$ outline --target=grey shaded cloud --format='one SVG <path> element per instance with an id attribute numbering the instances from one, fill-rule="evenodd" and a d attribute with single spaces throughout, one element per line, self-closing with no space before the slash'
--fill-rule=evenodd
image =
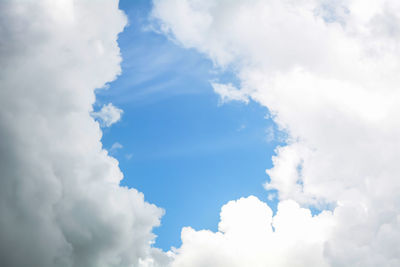
<path id="1" fill-rule="evenodd" d="M 127 21 L 126 17 L 118 8 L 118 1 L 0 1 L 0 197 L 0 265 L 10 267 L 63 267 L 141 266 L 148 258 L 156 264 L 152 258 L 153 254 L 162 260 L 166 255 L 150 247 L 155 237 L 151 229 L 158 225 L 164 210 L 144 201 L 144 195 L 136 190 L 119 186 L 120 181 L 123 177 L 116 159 L 110 157 L 100 141 L 102 133 L 98 123 L 90 115 L 95 98 L 94 89 L 103 87 L 105 83 L 115 79 L 120 72 L 121 57 L 117 42 L 117 36 L 123 29 Z"/>

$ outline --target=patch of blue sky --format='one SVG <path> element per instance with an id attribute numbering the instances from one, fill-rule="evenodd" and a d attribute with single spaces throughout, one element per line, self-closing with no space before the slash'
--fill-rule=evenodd
<path id="1" fill-rule="evenodd" d="M 180 230 L 185 226 L 201 229 L 217 230 L 220 208 L 229 201 L 253 194 L 276 208 L 276 199 L 268 198 L 268 193 L 262 186 L 268 178 L 264 170 L 272 166 L 271 160 L 276 146 L 282 144 L 280 138 L 271 138 L 271 129 L 277 130 L 271 119 L 266 118 L 268 111 L 256 103 L 231 102 L 220 105 L 218 96 L 214 93 L 209 81 L 217 81 L 237 83 L 234 73 L 215 71 L 211 61 L 195 51 L 181 48 L 165 37 L 146 29 L 148 25 L 147 18 L 152 5 L 149 1 L 121 1 L 120 6 L 127 14 L 130 24 L 119 37 L 119 43 L 123 59 L 121 76 L 106 89 L 97 91 L 97 107 L 110 102 L 124 111 L 121 121 L 109 128 L 104 128 L 103 144 L 118 161 L 125 177 L 121 184 L 139 189 L 144 194 L 146 200 L 166 210 L 161 226 L 154 231 L 158 236 L 155 246 L 168 250 L 171 246 L 180 247 Z"/>

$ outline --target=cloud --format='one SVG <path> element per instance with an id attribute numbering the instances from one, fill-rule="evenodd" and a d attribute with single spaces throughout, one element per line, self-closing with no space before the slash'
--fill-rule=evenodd
<path id="1" fill-rule="evenodd" d="M 282 0 L 196 1 L 155 0 L 152 15 L 162 32 L 184 47 L 196 49 L 210 58 L 218 68 L 234 67 L 240 82 L 240 88 L 217 90 L 223 100 L 251 99 L 268 108 L 278 128 L 287 133 L 287 145 L 277 148 L 273 168 L 267 171 L 270 179 L 266 184 L 266 189 L 277 189 L 280 201 L 294 201 L 305 208 L 332 209 L 332 232 L 314 254 L 315 259 L 322 259 L 329 266 L 400 266 L 400 252 L 396 244 L 400 243 L 400 196 L 399 161 L 400 155 L 400 109 L 399 103 L 400 65 L 400 36 L 397 25 L 400 25 L 400 2 L 392 0 L 350 0 L 334 1 L 318 0 L 302 1 Z M 205 247 L 209 246 L 217 266 L 224 266 L 232 262 L 224 251 L 226 246 L 220 233 L 200 232 L 205 236 L 200 243 Z M 200 260 L 201 251 L 185 249 L 193 240 L 184 238 L 182 248 L 177 251 L 177 259 L 186 257 Z M 297 254 L 298 266 L 311 266 L 303 262 L 309 255 L 305 252 Z M 286 266 L 284 262 L 275 264 L 275 257 L 263 258 L 265 265 Z M 300 253 L 307 241 L 305 237 L 297 240 Z M 288 225 L 301 223 L 294 219 L 288 221 Z M 252 263 L 241 266 L 257 266 Z M 194 259 L 190 266 L 196 266 Z"/>
<path id="2" fill-rule="evenodd" d="M 118 152 L 116 151 L 123 148 L 122 144 L 121 144 L 117 142 L 113 143 L 113 144 L 109 150 L 110 153 L 112 154 Z"/>
<path id="3" fill-rule="evenodd" d="M 249 100 L 245 93 L 244 93 L 236 88 L 231 84 L 226 84 L 212 83 L 212 86 L 214 90 L 214 92 L 218 94 L 221 98 L 221 102 L 224 103 L 230 101 L 240 101 L 246 103 L 250 102 L 249 101 Z"/>
<path id="4" fill-rule="evenodd" d="M 0 265 L 11 267 L 39 266 L 44 267 L 73 267 L 138 266 L 149 259 L 157 266 L 157 262 L 165 259 L 165 255 L 151 246 L 155 236 L 151 229 L 158 225 L 164 210 L 146 202 L 141 192 L 118 185 L 123 177 L 116 159 L 110 157 L 100 141 L 102 133 L 98 123 L 90 116 L 95 98 L 95 89 L 103 87 L 105 83 L 115 79 L 120 72 L 121 57 L 117 42 L 117 36 L 123 29 L 127 21 L 125 15 L 119 10 L 117 1 L 37 1 L 1 1 L 0 6 L 0 140 Z M 112 112 L 105 120 L 106 125 L 116 121 L 121 113 L 110 104 L 102 108 Z"/>
<path id="5" fill-rule="evenodd" d="M 120 121 L 123 111 L 123 110 L 116 107 L 110 103 L 106 105 L 103 105 L 100 111 L 91 113 L 93 117 L 99 119 L 102 125 L 106 127 L 110 127 L 113 124 L 119 121 Z"/>
<path id="6" fill-rule="evenodd" d="M 172 266 L 177 267 L 186 266 L 201 267 L 205 266 L 232 267 L 250 266 L 259 267 L 268 265 L 273 266 L 328 266 L 322 255 L 323 245 L 327 235 L 332 227 L 331 212 L 325 212 L 313 217 L 308 209 L 300 208 L 298 204 L 293 201 L 287 200 L 279 203 L 277 215 L 272 216 L 272 210 L 264 203 L 251 195 L 250 197 L 232 201 L 222 207 L 221 218 L 216 234 L 208 230 L 196 231 L 189 227 L 182 229 L 182 247 L 178 249 Z"/>

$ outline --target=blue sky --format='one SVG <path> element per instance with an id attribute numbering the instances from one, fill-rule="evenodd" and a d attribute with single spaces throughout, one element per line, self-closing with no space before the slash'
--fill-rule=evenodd
<path id="1" fill-rule="evenodd" d="M 165 209 L 166 213 L 162 219 L 162 225 L 154 231 L 158 236 L 155 246 L 167 250 L 172 246 L 178 247 L 180 243 L 180 232 L 182 227 L 190 226 L 196 229 L 207 229 L 216 230 L 221 206 L 231 200 L 245 196 L 254 195 L 269 203 L 266 190 L 261 185 L 268 179 L 264 169 L 271 168 L 271 158 L 278 143 L 273 140 L 268 140 L 266 130 L 275 126 L 270 119 L 266 119 L 267 109 L 253 102 L 247 104 L 236 102 L 221 104 L 218 97 L 213 91 L 209 81 L 236 82 L 233 74 L 216 70 L 207 58 L 193 50 L 187 50 L 178 46 L 164 36 L 148 30 L 148 17 L 151 6 L 151 1 L 120 1 L 120 8 L 125 11 L 129 19 L 129 26 L 120 34 L 119 41 L 123 59 L 121 76 L 106 89 L 98 91 L 95 109 L 110 102 L 124 111 L 121 121 L 110 128 L 104 128 L 103 145 L 109 149 L 116 143 L 122 144 L 122 148 L 110 150 L 111 154 L 118 159 L 125 178 L 121 184 L 139 189 L 144 194 L 146 200 Z"/>

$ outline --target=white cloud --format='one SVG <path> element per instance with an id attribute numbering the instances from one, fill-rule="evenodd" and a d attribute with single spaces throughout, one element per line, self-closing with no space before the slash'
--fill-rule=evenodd
<path id="1" fill-rule="evenodd" d="M 103 105 L 99 112 L 92 112 L 92 116 L 95 118 L 99 119 L 102 125 L 106 127 L 109 127 L 113 124 L 119 121 L 120 121 L 123 111 L 123 110 L 116 107 L 111 104 L 113 103 L 110 103 L 106 105 Z"/>
<path id="2" fill-rule="evenodd" d="M 240 80 L 241 88 L 230 90 L 216 90 L 224 100 L 243 98 L 253 99 L 270 110 L 278 127 L 288 132 L 287 146 L 278 148 L 273 168 L 267 171 L 271 179 L 266 188 L 277 189 L 281 201 L 292 199 L 303 206 L 336 207 L 331 219 L 333 223 L 332 235 L 328 236 L 314 254 L 315 259 L 322 257 L 329 266 L 400 266 L 400 252 L 396 244 L 400 243 L 400 181 L 398 177 L 400 166 L 397 161 L 400 156 L 400 93 L 399 89 L 400 79 L 400 36 L 398 28 L 400 24 L 400 2 L 393 0 L 344 0 L 340 1 L 318 0 L 278 0 L 198 1 L 154 0 L 153 16 L 160 24 L 163 32 L 187 48 L 194 48 L 208 56 L 219 67 L 233 66 Z M 216 266 L 234 265 L 226 254 L 224 239 L 217 233 L 200 232 L 204 237 L 201 242 L 203 247 L 210 246 L 210 254 L 215 256 Z M 178 259 L 186 257 L 200 260 L 202 251 L 185 249 L 193 240 L 184 238 L 182 247 L 178 252 Z M 270 258 L 260 258 L 260 265 L 285 266 L 285 263 L 275 263 L 275 256 Z M 309 257 L 306 251 L 295 256 L 299 259 L 297 266 L 321 266 L 301 262 Z M 298 242 L 299 253 L 307 238 L 294 238 Z M 295 210 L 292 220 L 288 220 L 288 227 L 297 224 Z M 282 240 L 290 243 L 292 236 L 286 235 Z M 257 266 L 244 263 L 240 266 Z"/>
<path id="3" fill-rule="evenodd" d="M 234 101 L 232 100 L 238 101 L 245 102 L 243 103 L 248 103 L 248 96 L 244 93 L 236 88 L 231 84 L 226 84 L 212 83 L 213 88 L 216 93 L 221 97 L 221 102 L 224 103 L 228 101 Z"/>
<path id="4" fill-rule="evenodd" d="M 272 216 L 272 210 L 264 203 L 254 197 L 249 197 L 230 202 L 221 208 L 221 220 L 218 227 L 218 232 L 214 233 L 206 230 L 196 231 L 189 227 L 182 229 L 182 247 L 175 251 L 176 255 L 172 267 L 179 267 L 184 266 L 201 267 L 206 266 L 233 267 L 251 266 L 255 267 L 268 266 L 286 266 L 290 267 L 297 266 L 329 266 L 322 256 L 323 244 L 332 227 L 331 212 L 324 212 L 317 216 L 312 217 L 309 210 L 300 208 L 294 201 L 284 201 L 279 204 L 277 215 Z"/>
<path id="5" fill-rule="evenodd" d="M 40 0 L 34 1 L 1 1 L 0 6 L 0 140 L 0 265 L 11 267 L 54 267 L 75 267 L 136 266 L 150 258 L 155 262 L 164 260 L 165 255 L 150 247 L 155 237 L 151 229 L 158 225 L 164 210 L 144 201 L 143 193 L 119 185 L 122 175 L 116 159 L 110 157 L 100 141 L 102 132 L 90 114 L 95 98 L 95 89 L 116 78 L 120 71 L 120 53 L 116 39 L 126 23 L 126 17 L 118 8 L 118 1 L 60 1 Z"/>

